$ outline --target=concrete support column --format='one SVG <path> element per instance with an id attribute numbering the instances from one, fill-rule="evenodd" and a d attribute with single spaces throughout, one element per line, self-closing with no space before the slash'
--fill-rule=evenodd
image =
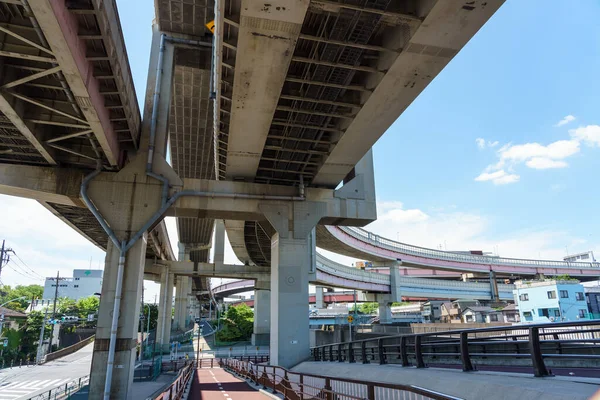
<path id="1" fill-rule="evenodd" d="M 215 227 L 214 250 L 213 261 L 216 267 L 222 266 L 224 262 L 224 255 L 225 233 L 225 226 L 223 220 L 217 219 L 215 222 Z"/>
<path id="2" fill-rule="evenodd" d="M 290 368 L 307 359 L 310 354 L 309 337 L 308 288 L 311 265 L 311 252 L 315 251 L 314 244 L 309 242 L 309 234 L 302 238 L 295 238 L 293 232 L 276 233 L 272 238 L 271 255 L 271 317 L 270 364 Z"/>
<path id="3" fill-rule="evenodd" d="M 170 338 L 172 311 L 173 285 L 174 277 L 172 273 L 166 268 L 161 277 L 161 289 L 159 303 L 157 327 L 157 344 L 163 346 L 159 348 L 164 349 L 164 345 L 166 345 L 167 351 Z"/>
<path id="4" fill-rule="evenodd" d="M 175 300 L 174 329 L 185 330 L 188 311 L 188 306 L 189 294 L 191 290 L 189 287 L 190 285 L 190 278 L 186 276 L 177 276 L 175 282 Z"/>
<path id="5" fill-rule="evenodd" d="M 124 268 L 114 363 L 110 399 L 126 399 L 133 378 L 140 307 L 140 301 L 146 250 L 146 234 L 127 252 Z M 100 304 L 91 370 L 93 371 L 90 383 L 90 399 L 101 399 L 104 391 L 107 367 L 108 354 L 117 278 L 120 252 L 109 239 L 107 248 Z"/>
<path id="6" fill-rule="evenodd" d="M 270 345 L 271 313 L 271 297 L 270 282 L 263 282 L 257 281 L 255 288 L 254 299 L 254 327 L 252 337 L 252 345 L 257 346 Z"/>
<path id="7" fill-rule="evenodd" d="M 490 283 L 491 294 L 491 298 L 493 302 L 497 302 L 499 301 L 499 297 L 498 284 L 496 279 L 496 275 L 495 271 L 490 271 L 489 275 Z"/>
<path id="8" fill-rule="evenodd" d="M 394 321 L 392 319 L 391 306 L 392 302 L 389 296 L 386 295 L 382 296 L 377 296 L 377 301 L 379 305 L 378 309 L 380 324 L 390 324 Z"/>
<path id="9" fill-rule="evenodd" d="M 317 309 L 321 309 L 325 308 L 324 297 L 324 287 L 319 286 L 315 286 L 315 305 Z"/>

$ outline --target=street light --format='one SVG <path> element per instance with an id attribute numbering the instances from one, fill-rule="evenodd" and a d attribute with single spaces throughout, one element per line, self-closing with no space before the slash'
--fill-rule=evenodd
<path id="1" fill-rule="evenodd" d="M 6 302 L 2 304 L 0 304 L 0 308 L 1 307 L 5 305 L 14 301 L 21 300 L 28 298 L 27 296 L 20 296 L 22 297 L 15 298 Z"/>

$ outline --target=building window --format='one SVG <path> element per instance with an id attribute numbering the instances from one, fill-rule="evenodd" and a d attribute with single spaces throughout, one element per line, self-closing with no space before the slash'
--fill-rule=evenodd
<path id="1" fill-rule="evenodd" d="M 579 312 L 578 316 L 581 318 L 585 318 L 586 316 L 586 310 L 584 309 L 580 309 Z"/>
<path id="2" fill-rule="evenodd" d="M 548 299 L 555 299 L 556 297 L 556 291 L 548 291 L 547 293 Z"/>
<path id="3" fill-rule="evenodd" d="M 472 322 L 473 320 L 473 316 L 471 315 L 466 315 L 466 321 L 468 322 Z"/>
<path id="4" fill-rule="evenodd" d="M 80 286 L 78 285 L 74 285 L 74 288 L 78 288 Z"/>
<path id="5" fill-rule="evenodd" d="M 528 301 L 529 299 L 528 294 L 526 293 L 524 293 L 520 295 L 519 298 L 522 301 Z"/>
<path id="6" fill-rule="evenodd" d="M 75 280 L 79 280 L 81 278 L 75 278 Z"/>
<path id="7" fill-rule="evenodd" d="M 568 291 L 566 290 L 560 290 L 560 298 L 569 298 Z"/>
<path id="8" fill-rule="evenodd" d="M 560 310 L 556 309 L 555 311 L 554 309 L 554 315 L 555 317 L 559 317 L 561 316 L 560 314 Z"/>
<path id="9" fill-rule="evenodd" d="M 499 321 L 498 320 L 498 315 L 496 314 L 491 314 L 490 317 L 490 321 L 495 322 Z"/>
<path id="10" fill-rule="evenodd" d="M 582 292 L 576 292 L 576 300 L 579 301 L 583 301 L 584 299 L 584 293 Z"/>

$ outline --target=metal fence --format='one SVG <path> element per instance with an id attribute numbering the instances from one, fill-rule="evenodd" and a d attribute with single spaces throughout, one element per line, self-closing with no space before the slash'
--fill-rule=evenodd
<path id="1" fill-rule="evenodd" d="M 426 362 L 438 366 L 457 364 L 462 366 L 463 371 L 472 371 L 478 366 L 493 366 L 497 365 L 527 367 L 531 368 L 536 378 L 551 375 L 550 367 L 567 367 L 571 368 L 597 366 L 600 361 L 600 320 L 590 321 L 566 322 L 547 324 L 523 325 L 475 329 L 455 330 L 441 332 L 388 336 L 343 343 L 320 346 L 311 349 L 312 358 L 317 361 L 338 361 L 387 364 L 393 363 L 420 368 L 426 367 Z"/>
<path id="2" fill-rule="evenodd" d="M 168 388 L 156 397 L 155 396 L 154 400 L 170 400 L 181 399 L 187 385 L 193 375 L 194 368 L 192 363 L 190 363 L 180 371 L 177 378 L 175 380 Z"/>
<path id="3" fill-rule="evenodd" d="M 380 383 L 329 377 L 293 372 L 280 367 L 261 365 L 250 362 L 231 359 L 226 359 L 221 363 L 225 368 L 244 378 L 249 379 L 264 389 L 283 395 L 283 399 L 298 400 L 308 399 L 339 400 L 454 400 L 460 400 L 459 398 L 428 390 L 417 386 Z"/>
<path id="4" fill-rule="evenodd" d="M 66 399 L 77 392 L 81 389 L 89 384 L 89 375 L 73 380 L 49 390 L 43 392 L 35 396 L 29 398 L 28 400 L 41 400 L 56 399 L 54 400 L 62 399 Z"/>

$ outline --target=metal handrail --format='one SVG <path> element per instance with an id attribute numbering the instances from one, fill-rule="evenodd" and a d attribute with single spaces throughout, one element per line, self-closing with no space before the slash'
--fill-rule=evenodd
<path id="1" fill-rule="evenodd" d="M 262 365 L 232 359 L 222 360 L 222 366 L 242 377 L 251 380 L 257 385 L 261 385 L 265 390 L 269 389 L 274 393 L 282 394 L 284 399 L 304 399 L 315 398 L 324 399 L 375 400 L 393 398 L 409 398 L 405 395 L 419 395 L 422 400 L 462 400 L 456 397 L 429 390 L 418 386 L 372 382 L 302 373 L 290 371 L 282 367 Z"/>
<path id="2" fill-rule="evenodd" d="M 600 268 L 600 262 L 570 262 L 550 260 L 525 259 L 498 257 L 493 257 L 481 255 L 468 255 L 433 249 L 412 245 L 385 238 L 361 228 L 355 227 L 339 226 L 334 227 L 350 235 L 359 240 L 381 247 L 401 252 L 401 253 L 411 255 L 450 261 L 489 265 L 535 266 L 561 267 L 577 269 Z"/>
<path id="3" fill-rule="evenodd" d="M 194 363 L 190 363 L 180 371 L 175 381 L 164 391 L 157 396 L 154 400 L 170 400 L 181 399 L 182 396 L 193 373 L 194 369 Z"/>
<path id="4" fill-rule="evenodd" d="M 449 365 L 460 361 L 465 372 L 474 370 L 472 358 L 478 358 L 486 365 L 497 365 L 494 359 L 503 358 L 500 363 L 512 360 L 514 365 L 524 366 L 527 358 L 531 358 L 531 366 L 536 377 L 548 376 L 552 373 L 546 366 L 546 358 L 567 367 L 577 367 L 584 360 L 600 360 L 600 353 L 597 349 L 597 343 L 600 338 L 600 320 L 566 322 L 469 329 L 389 336 L 318 346 L 311 349 L 312 358 L 316 361 L 376 362 L 384 364 L 397 362 L 409 367 L 413 361 L 417 368 L 426 367 L 425 358 L 434 359 L 438 365 L 443 357 Z M 515 362 L 514 359 L 525 360 Z"/>
<path id="5" fill-rule="evenodd" d="M 59 399 L 68 398 L 84 387 L 89 384 L 90 377 L 91 376 L 87 375 L 68 382 L 59 386 L 53 388 L 49 390 L 45 390 L 44 392 L 27 399 L 29 400 L 36 400 Z"/>

